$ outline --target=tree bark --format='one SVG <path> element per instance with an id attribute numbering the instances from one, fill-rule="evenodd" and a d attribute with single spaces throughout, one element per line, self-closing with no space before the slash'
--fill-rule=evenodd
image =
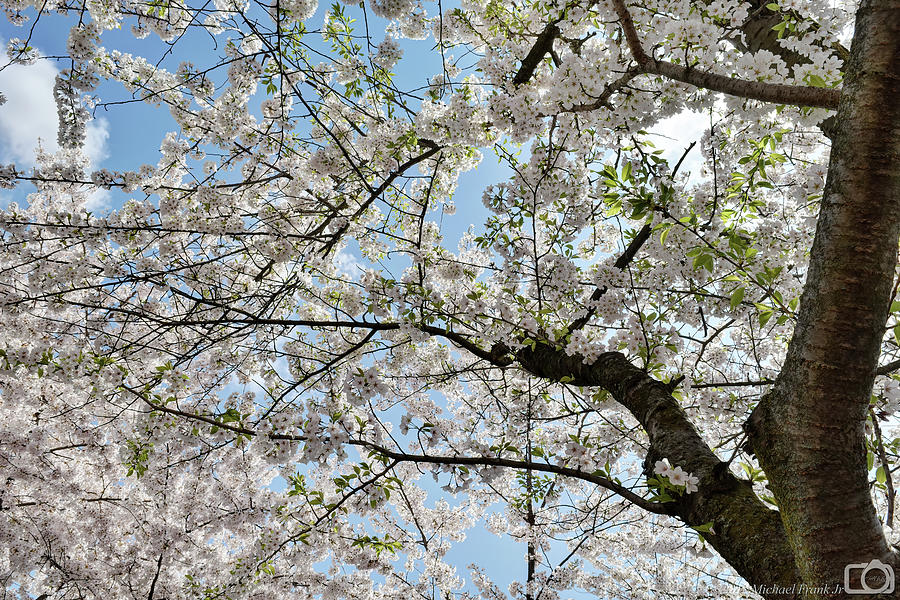
<path id="1" fill-rule="evenodd" d="M 898 566 L 897 557 L 887 546 L 869 491 L 864 428 L 885 325 L 888 316 L 900 234 L 900 2 L 896 0 L 863 0 L 857 14 L 854 38 L 837 115 L 828 175 L 797 323 L 781 374 L 771 392 L 764 397 L 746 425 L 751 441 L 780 506 L 782 519 L 803 581 L 810 586 L 842 584 L 846 564 L 866 563 L 875 558 Z"/>

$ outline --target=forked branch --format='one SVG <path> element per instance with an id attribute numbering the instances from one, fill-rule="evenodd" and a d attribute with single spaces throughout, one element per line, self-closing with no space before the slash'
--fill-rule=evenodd
<path id="1" fill-rule="evenodd" d="M 836 109 L 841 93 L 839 89 L 789 85 L 739 79 L 661 60 L 656 59 L 648 54 L 643 47 L 631 16 L 623 0 L 612 0 L 613 7 L 619 19 L 627 44 L 638 67 L 644 74 L 655 74 L 698 87 L 735 96 L 780 104 Z"/>

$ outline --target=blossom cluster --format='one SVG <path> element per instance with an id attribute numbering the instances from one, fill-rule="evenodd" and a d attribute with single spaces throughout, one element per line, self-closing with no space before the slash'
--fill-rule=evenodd
<path id="1" fill-rule="evenodd" d="M 654 473 L 661 477 L 665 477 L 671 485 L 678 487 L 684 487 L 684 493 L 689 494 L 698 491 L 699 478 L 690 473 L 684 471 L 680 466 L 672 467 L 666 458 L 655 462 L 654 469 Z"/>
<path id="2" fill-rule="evenodd" d="M 504 3 L 464 0 L 451 7 L 409 0 L 379 0 L 321 10 L 316 0 L 214 0 L 211 4 L 88 0 L 62 44 L 67 57 L 54 84 L 61 150 L 0 167 L 0 187 L 24 192 L 0 212 L 0 463 L 0 572 L 12 593 L 33 598 L 208 597 L 273 598 L 293 596 L 387 598 L 468 593 L 452 551 L 475 525 L 530 547 L 534 577 L 511 585 L 513 596 L 554 598 L 576 589 L 598 596 L 724 597 L 745 592 L 735 573 L 670 518 L 647 519 L 643 509 L 595 485 L 597 480 L 637 482 L 653 430 L 614 399 L 615 386 L 579 387 L 603 353 L 618 353 L 666 388 L 704 437 L 728 448 L 783 359 L 795 317 L 825 178 L 826 140 L 816 126 L 828 113 L 725 96 L 637 72 L 610 3 Z M 753 17 L 743 1 L 649 0 L 633 10 L 636 31 L 655 57 L 744 81 L 839 86 L 842 66 L 827 40 L 844 32 L 850 16 L 822 1 L 778 4 L 809 15 L 769 47 L 750 54 L 737 47 L 733 29 Z M 89 165 L 83 151 L 86 127 L 95 112 L 138 102 L 169 112 L 146 165 Z M 662 492 L 695 494 L 701 478 L 662 459 L 653 470 Z M 67 14 L 66 3 L 5 0 L 5 11 L 15 23 L 40 10 Z M 900 386 L 879 376 L 873 409 L 892 415 L 900 405 Z M 550 21 L 560 31 L 530 74 L 522 65 Z M 489 569 L 473 567 L 467 576 L 484 597 L 502 597 Z M 897 359 L 898 304 L 884 338 L 884 361 Z M 44 54 L 15 39 L 7 47 L 13 61 L 44 60 Z M 412 74 L 401 57 L 431 47 L 434 61 Z M 671 119 L 678 115 L 702 124 L 673 143 Z M 477 172 L 485 189 L 470 196 L 471 172 L 497 159 L 501 169 Z M 128 31 L 163 42 L 110 47 Z M 538 365 L 526 361 L 529 351 L 554 357 Z M 99 195 L 112 199 L 109 211 L 94 208 Z M 884 440 L 896 443 L 896 430 L 884 423 Z"/>

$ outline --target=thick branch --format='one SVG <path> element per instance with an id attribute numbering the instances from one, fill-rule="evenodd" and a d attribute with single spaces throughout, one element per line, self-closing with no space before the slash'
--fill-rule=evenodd
<path id="1" fill-rule="evenodd" d="M 647 54 L 641 43 L 631 16 L 623 0 L 611 0 L 621 24 L 629 48 L 640 69 L 645 73 L 659 75 L 698 87 L 745 98 L 783 104 L 836 109 L 840 95 L 840 90 L 805 86 L 795 86 L 737 79 L 656 59 Z"/>
<path id="2" fill-rule="evenodd" d="M 523 60 L 520 68 L 513 78 L 514 85 L 521 85 L 528 82 L 533 75 L 537 67 L 545 55 L 552 50 L 553 43 L 560 32 L 555 21 L 547 24 L 543 31 L 539 35 L 534 45 Z"/>
<path id="3" fill-rule="evenodd" d="M 836 109 L 841 93 L 839 89 L 788 85 L 744 80 L 699 70 L 665 61 L 652 59 L 641 66 L 646 73 L 659 75 L 698 87 L 724 93 L 729 95 L 781 104 Z"/>
<path id="4" fill-rule="evenodd" d="M 716 534 L 708 537 L 712 546 L 751 584 L 790 587 L 798 581 L 793 557 L 778 513 L 766 507 L 755 495 L 750 484 L 733 476 L 703 440 L 665 384 L 654 379 L 630 363 L 620 352 L 605 352 L 591 365 L 585 364 L 581 356 L 569 356 L 563 351 L 543 343 L 517 351 L 516 357 L 521 366 L 534 375 L 557 381 L 564 378 L 579 386 L 598 386 L 605 389 L 641 423 L 651 442 L 650 460 L 664 457 L 700 478 L 699 491 L 677 501 L 678 516 L 690 526 L 713 522 Z M 789 593 L 770 597 L 794 597 Z"/>
<path id="5" fill-rule="evenodd" d="M 836 109 L 840 96 L 838 89 L 788 85 L 744 80 L 720 75 L 679 65 L 666 61 L 650 59 L 650 62 L 629 70 L 621 77 L 607 86 L 604 91 L 594 102 L 576 105 L 559 112 L 584 112 L 598 109 L 609 105 L 609 98 L 637 76 L 643 74 L 656 74 L 699 87 L 740 97 L 782 104 Z"/>

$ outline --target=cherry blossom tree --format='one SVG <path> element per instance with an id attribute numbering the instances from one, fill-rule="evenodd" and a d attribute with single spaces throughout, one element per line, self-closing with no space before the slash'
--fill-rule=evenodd
<path id="1" fill-rule="evenodd" d="M 893 593 L 887 580 L 860 576 L 864 564 L 886 577 L 900 562 L 892 546 L 900 398 L 900 309 L 897 260 L 900 214 L 900 8 L 897 1 L 598 0 L 543 2 L 377 0 L 357 5 L 318 6 L 315 0 L 131 1 L 3 0 L 7 17 L 23 31 L 7 48 L 13 64 L 45 60 L 31 38 L 55 13 L 72 25 L 56 82 L 60 151 L 39 154 L 36 168 L 0 166 L 0 184 L 28 195 L 0 212 L 0 516 L 0 569 L 8 598 L 378 598 L 550 600 L 575 592 L 601 598 L 837 597 L 867 588 Z M 86 124 L 97 111 L 135 103 L 165 107 L 178 128 L 162 138 L 157 164 L 91 172 L 81 150 Z M 448 554 L 476 526 L 522 543 L 522 570 L 516 582 L 502 590 L 489 564 L 457 565 Z M 709 121 L 694 143 L 670 149 L 651 133 L 656 123 L 687 111 Z M 455 194 L 460 176 L 496 156 L 509 176 L 484 182 L 481 199 Z M 108 45 L 129 29 L 159 51 L 143 57 Z M 102 215 L 87 208 L 91 195 L 105 190 L 122 202 Z M 412 48 L 431 48 L 432 73 L 409 61 Z M 457 236 L 450 224 L 471 215 L 479 222 Z"/>

